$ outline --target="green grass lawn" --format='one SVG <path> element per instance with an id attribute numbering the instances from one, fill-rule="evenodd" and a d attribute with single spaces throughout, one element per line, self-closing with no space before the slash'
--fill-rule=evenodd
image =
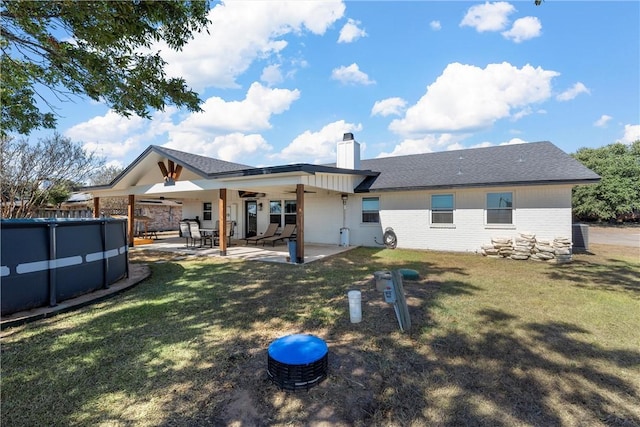
<path id="1" fill-rule="evenodd" d="M 152 277 L 125 293 L 79 310 L 3 331 L 1 342 L 1 422 L 7 426 L 100 425 L 104 426 L 237 425 L 419 426 L 423 425 L 552 426 L 640 425 L 640 255 L 637 249 L 592 244 L 591 253 L 574 255 L 574 263 L 561 265 L 487 258 L 472 254 L 358 248 L 323 261 L 301 266 L 220 259 L 165 260 L 161 255 L 136 252 L 132 259 L 151 263 Z M 266 375 L 267 347 L 274 339 L 292 333 L 313 333 L 329 344 L 329 377 L 308 392 L 285 393 L 269 382 Z M 409 268 L 419 271 L 420 280 L 404 282 L 412 323 L 410 332 L 401 334 L 392 306 L 385 304 L 372 279 L 375 270 Z M 351 325 L 346 294 L 349 289 L 361 289 L 363 322 Z"/>

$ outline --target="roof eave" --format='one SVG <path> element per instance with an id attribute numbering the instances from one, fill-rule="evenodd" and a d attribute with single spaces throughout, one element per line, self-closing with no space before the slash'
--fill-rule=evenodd
<path id="1" fill-rule="evenodd" d="M 354 193 L 365 193 L 385 192 L 408 191 L 433 190 L 442 190 L 464 188 L 481 188 L 500 187 L 523 186 L 556 185 L 588 185 L 598 183 L 601 179 L 599 176 L 598 178 L 573 180 L 555 180 L 533 181 L 496 182 L 467 184 L 459 184 L 437 185 L 390 187 L 383 188 L 355 189 Z"/>
<path id="2" fill-rule="evenodd" d="M 379 173 L 368 170 L 356 170 L 331 167 L 309 164 L 294 164 L 288 165 L 264 167 L 213 173 L 208 174 L 206 178 L 225 178 L 246 177 L 264 175 L 284 174 L 297 173 L 313 175 L 317 173 L 328 173 L 367 176 L 377 176 Z"/>

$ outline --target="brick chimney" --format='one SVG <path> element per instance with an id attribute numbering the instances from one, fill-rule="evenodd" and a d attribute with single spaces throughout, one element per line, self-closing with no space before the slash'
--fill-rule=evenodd
<path id="1" fill-rule="evenodd" d="M 360 145 L 354 138 L 353 133 L 344 133 L 342 141 L 338 142 L 337 147 L 337 160 L 336 165 L 338 168 L 351 169 L 353 170 L 360 169 Z"/>

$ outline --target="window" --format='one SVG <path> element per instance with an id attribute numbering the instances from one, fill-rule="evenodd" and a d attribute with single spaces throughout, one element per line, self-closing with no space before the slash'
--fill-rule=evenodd
<path id="1" fill-rule="evenodd" d="M 284 223 L 287 224 L 296 224 L 297 205 L 295 200 L 285 200 Z"/>
<path id="2" fill-rule="evenodd" d="M 487 224 L 512 224 L 513 196 L 512 192 L 506 192 L 502 193 L 487 193 Z"/>
<path id="3" fill-rule="evenodd" d="M 207 220 L 208 221 L 212 220 L 212 203 L 210 202 L 204 202 L 203 205 L 203 220 Z"/>
<path id="4" fill-rule="evenodd" d="M 270 201 L 269 203 L 270 223 L 275 223 L 279 225 L 280 227 L 282 224 L 281 220 L 282 212 L 282 206 L 281 201 Z"/>
<path id="5" fill-rule="evenodd" d="M 362 223 L 380 223 L 379 210 L 379 197 L 366 197 L 362 199 Z"/>
<path id="6" fill-rule="evenodd" d="M 296 200 L 284 200 L 284 210 L 282 209 L 283 203 L 279 200 L 275 201 L 270 201 L 269 203 L 270 223 L 274 223 L 280 226 L 284 224 L 296 224 L 297 208 Z"/>
<path id="7" fill-rule="evenodd" d="M 454 201 L 453 194 L 431 195 L 431 220 L 432 224 L 453 224 L 453 217 Z"/>

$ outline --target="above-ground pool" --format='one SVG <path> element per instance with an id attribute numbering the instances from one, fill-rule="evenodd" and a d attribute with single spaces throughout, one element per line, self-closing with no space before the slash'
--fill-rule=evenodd
<path id="1" fill-rule="evenodd" d="M 18 220 L 0 220 L 0 279 L 1 311 L 3 316 L 20 311 L 43 306 L 54 306 L 67 299 L 108 287 L 128 275 L 128 256 L 126 220 L 120 219 L 20 219 Z"/>

